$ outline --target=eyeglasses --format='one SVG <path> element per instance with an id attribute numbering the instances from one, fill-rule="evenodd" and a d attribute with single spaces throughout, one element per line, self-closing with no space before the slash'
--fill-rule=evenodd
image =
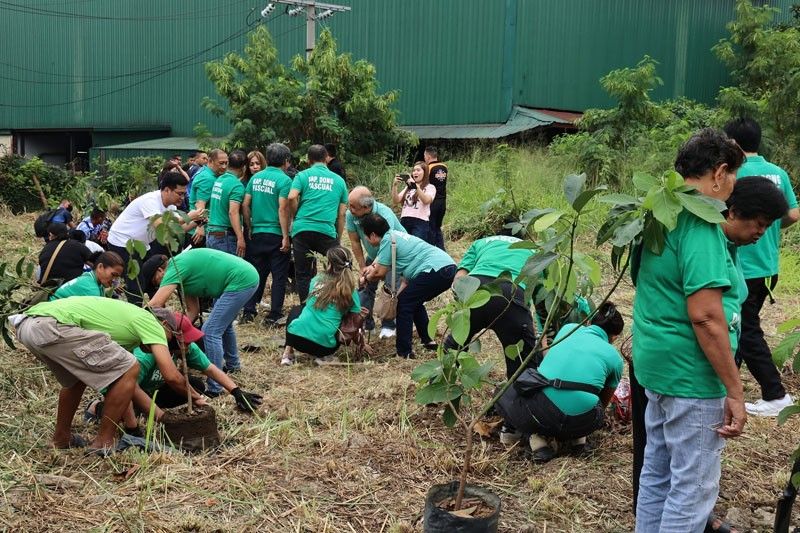
<path id="1" fill-rule="evenodd" d="M 176 190 L 174 191 L 179 197 L 183 197 L 182 198 L 186 196 L 186 191 L 184 191 L 180 192 Z"/>

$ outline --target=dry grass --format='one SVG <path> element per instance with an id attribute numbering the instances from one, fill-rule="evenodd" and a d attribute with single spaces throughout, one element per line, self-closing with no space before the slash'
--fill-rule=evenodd
<path id="1" fill-rule="evenodd" d="M 227 396 L 210 401 L 217 412 L 224 445 L 217 451 L 200 455 L 123 453 L 108 459 L 86 457 L 79 451 L 56 451 L 49 449 L 58 385 L 49 373 L 24 351 L 0 350 L 0 458 L 0 529 L 12 531 L 202 531 L 415 532 L 429 485 L 455 479 L 463 447 L 460 432 L 443 427 L 436 409 L 416 405 L 409 374 L 416 363 L 393 358 L 393 343 L 379 343 L 375 360 L 357 365 L 319 368 L 306 363 L 288 368 L 278 367 L 280 333 L 250 325 L 239 328 L 241 343 L 265 346 L 260 352 L 243 354 L 244 372 L 234 377 L 244 389 L 262 392 L 265 398 L 260 416 L 254 418 L 238 413 Z M 502 531 L 630 531 L 632 527 L 630 471 L 632 445 L 629 432 L 598 432 L 592 439 L 597 450 L 588 458 L 559 458 L 543 466 L 534 466 L 516 449 L 507 450 L 495 439 L 478 443 L 472 480 L 490 487 L 503 498 Z M 788 476 L 790 450 L 794 449 L 800 421 L 778 428 L 773 420 L 750 420 L 745 437 L 729 443 L 725 453 L 720 509 L 771 507 Z M 33 219 L 2 214 L 0 231 L 13 255 L 39 246 L 19 229 L 31 227 Z M 799 299 L 793 296 L 767 310 L 768 331 L 772 335 L 782 309 L 794 309 Z M 486 344 L 486 355 L 502 366 L 500 349 L 494 341 Z M 615 299 L 629 311 L 632 288 L 624 287 Z M 87 435 L 96 430 L 76 420 L 75 429 Z M 788 389 L 798 391 L 797 376 L 786 376 Z M 748 399 L 757 397 L 753 382 L 748 379 Z M 463 251 L 463 243 L 452 243 L 457 254 Z"/>

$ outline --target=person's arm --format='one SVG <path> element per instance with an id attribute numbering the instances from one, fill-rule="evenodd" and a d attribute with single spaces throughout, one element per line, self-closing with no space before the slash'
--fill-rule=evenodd
<path id="1" fill-rule="evenodd" d="M 406 185 L 402 190 L 398 191 L 398 185 L 399 181 L 395 178 L 392 182 L 392 186 L 391 191 L 393 203 L 396 205 L 398 205 L 402 203 L 408 188 Z"/>
<path id="2" fill-rule="evenodd" d="M 337 239 L 341 241 L 342 234 L 344 230 L 345 220 L 345 213 L 347 209 L 347 204 L 340 203 L 338 211 L 336 223 Z"/>
<path id="3" fill-rule="evenodd" d="M 133 404 L 145 413 L 149 413 L 152 405 L 154 405 L 151 397 L 139 387 L 138 383 L 135 387 L 133 398 Z M 155 404 L 155 410 L 154 417 L 157 422 L 164 416 L 164 411 Z"/>
<path id="4" fill-rule="evenodd" d="M 367 281 L 384 278 L 389 271 L 388 267 L 374 261 L 371 266 L 366 270 L 365 277 Z"/>
<path id="5" fill-rule="evenodd" d="M 186 313 L 189 320 L 193 322 L 196 319 L 200 312 L 200 305 L 198 296 L 193 296 L 185 295 L 184 299 L 186 306 Z"/>
<path id="6" fill-rule="evenodd" d="M 458 270 L 457 271 L 455 275 L 455 279 L 462 277 L 469 274 L 469 271 L 465 269 L 462 268 Z"/>
<path id="7" fill-rule="evenodd" d="M 252 197 L 250 194 L 246 194 L 243 201 L 242 206 L 242 210 L 244 222 L 248 232 L 252 237 L 252 214 L 251 209 Z"/>
<path id="8" fill-rule="evenodd" d="M 788 228 L 799 220 L 800 220 L 800 208 L 791 208 L 787 213 L 781 220 L 781 228 L 784 229 Z"/>
<path id="9" fill-rule="evenodd" d="M 292 218 L 295 217 L 298 210 L 299 204 L 300 191 L 297 189 L 291 189 L 287 198 L 289 206 L 289 212 Z"/>
<path id="10" fill-rule="evenodd" d="M 156 362 L 158 368 L 166 384 L 178 394 L 186 397 L 187 391 L 186 384 L 186 380 L 183 374 L 178 370 L 173 361 L 171 355 L 167 346 L 154 344 L 149 346 L 151 352 Z M 193 402 L 204 402 L 201 395 L 191 387 L 189 387 Z"/>
<path id="11" fill-rule="evenodd" d="M 614 387 L 604 387 L 601 391 L 599 397 L 599 401 L 604 410 L 608 406 L 615 392 L 616 388 Z"/>
<path id="12" fill-rule="evenodd" d="M 286 198 L 279 198 L 279 220 L 282 236 L 282 244 L 280 250 L 281 252 L 288 253 L 290 249 L 289 229 L 291 225 L 292 217 L 291 202 Z"/>
<path id="13" fill-rule="evenodd" d="M 240 218 L 240 203 L 235 201 L 229 201 L 229 217 L 232 229 L 237 239 L 236 254 L 240 257 L 244 256 L 246 249 L 246 244 Z"/>
<path id="14" fill-rule="evenodd" d="M 706 288 L 697 291 L 687 297 L 687 312 L 695 333 L 698 343 L 726 389 L 723 426 L 716 431 L 723 437 L 728 438 L 741 436 L 747 417 L 744 405 L 743 388 L 735 362 L 728 334 L 728 327 L 722 303 L 722 288 Z"/>
<path id="15" fill-rule="evenodd" d="M 423 188 L 417 187 L 417 197 L 423 204 L 428 205 L 432 202 L 435 196 L 436 192 L 435 187 L 428 185 L 433 190 L 426 192 Z"/>
<path id="16" fill-rule="evenodd" d="M 212 363 L 204 372 L 205 375 L 220 384 L 223 388 L 229 392 L 237 388 L 236 383 L 225 373 Z"/>
<path id="17" fill-rule="evenodd" d="M 355 231 L 348 231 L 348 234 L 353 254 L 359 266 L 359 269 L 363 271 L 366 267 L 366 262 L 364 253 L 358 233 Z"/>
<path id="18" fill-rule="evenodd" d="M 177 288 L 178 284 L 168 284 L 170 285 L 161 286 L 151 299 L 149 301 L 149 306 L 153 308 L 165 307 L 166 303 L 170 297 Z"/>

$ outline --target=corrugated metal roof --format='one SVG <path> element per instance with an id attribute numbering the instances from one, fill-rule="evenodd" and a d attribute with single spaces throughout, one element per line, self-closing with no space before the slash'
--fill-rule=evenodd
<path id="1" fill-rule="evenodd" d="M 192 137 L 164 137 L 166 138 L 153 139 L 122 144 L 94 147 L 97 149 L 131 150 L 183 150 L 187 151 L 196 150 L 200 148 L 198 140 Z"/>
<path id="2" fill-rule="evenodd" d="M 551 124 L 559 124 L 570 125 L 575 121 L 563 116 L 558 116 L 553 112 L 547 110 L 531 109 L 515 106 L 507 122 L 496 124 L 429 125 L 404 126 L 405 129 L 414 133 L 421 139 L 497 139 Z"/>

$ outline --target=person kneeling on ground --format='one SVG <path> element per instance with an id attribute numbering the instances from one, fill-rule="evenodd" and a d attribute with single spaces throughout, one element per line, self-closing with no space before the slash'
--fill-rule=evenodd
<path id="1" fill-rule="evenodd" d="M 98 391 L 107 389 L 105 410 L 98 433 L 90 445 L 99 450 L 113 448 L 118 435 L 117 425 L 132 399 L 140 366 L 129 350 L 141 346 L 159 356 L 168 356 L 168 340 L 174 327 L 165 327 L 166 316 L 157 318 L 149 311 L 119 300 L 89 296 L 75 296 L 35 305 L 23 313 L 9 317 L 9 321 L 16 331 L 16 338 L 51 370 L 61 385 L 53 444 L 57 448 L 86 446 L 86 442 L 78 435 L 71 432 L 72 420 L 87 385 Z"/>
<path id="2" fill-rule="evenodd" d="M 205 354 L 196 343 L 205 335 L 194 326 L 185 315 L 175 311 L 174 316 L 176 328 L 169 343 L 171 358 L 166 358 L 137 348 L 132 352 L 139 364 L 140 369 L 133 398 L 134 406 L 142 413 L 148 414 L 152 403 L 156 405 L 154 415 L 156 421 L 161 420 L 164 414 L 163 409 L 175 407 L 185 404 L 187 400 L 184 377 L 177 368 L 176 364 L 181 358 L 181 350 L 185 350 L 187 364 L 190 369 L 196 370 L 217 381 L 234 397 L 238 409 L 244 412 L 253 413 L 262 402 L 262 396 L 241 390 L 232 379 L 210 362 Z M 205 403 L 200 396 L 205 390 L 205 383 L 201 378 L 190 376 L 189 381 L 192 388 L 193 403 L 200 405 Z M 141 436 L 137 433 L 138 423 L 134 409 L 127 409 L 124 419 L 126 433 Z M 86 420 L 95 419 L 102 415 L 103 403 L 99 401 L 93 401 L 86 410 Z"/>
<path id="3" fill-rule="evenodd" d="M 584 448 L 587 436 L 604 424 L 604 412 L 622 375 L 623 363 L 619 352 L 611 345 L 624 328 L 624 320 L 614 304 L 607 302 L 600 306 L 588 327 L 573 323 L 562 326 L 538 370 L 527 369 L 499 400 L 497 408 L 504 418 L 506 427 L 514 427 L 520 436 L 528 434 L 533 461 L 546 463 L 557 454 L 546 439 L 553 438 L 560 442 L 567 441 L 577 450 Z M 524 386 L 530 377 L 542 377 L 549 383 L 526 394 Z"/>
<path id="4" fill-rule="evenodd" d="M 320 364 L 336 352 L 339 346 L 338 331 L 343 318 L 348 312 L 359 313 L 361 309 L 356 277 L 353 271 L 352 257 L 350 251 L 340 246 L 335 246 L 326 252 L 327 266 L 325 272 L 314 277 L 310 283 L 311 289 L 309 296 L 304 305 L 294 307 L 290 312 L 287 319 L 285 349 L 280 365 L 293 365 L 295 350 L 314 356 Z"/>
<path id="5" fill-rule="evenodd" d="M 404 277 L 397 295 L 396 344 L 397 355 L 406 358 L 415 358 L 412 348 L 413 328 L 415 327 L 424 348 L 435 351 L 438 347 L 428 334 L 428 315 L 424 304 L 441 294 L 451 287 L 456 271 L 456 265 L 452 258 L 443 251 L 414 236 L 390 229 L 387 221 L 380 215 L 374 213 L 363 217 L 362 227 L 367 240 L 374 246 L 378 247 L 377 255 L 372 265 L 364 269 L 360 282 L 362 287 L 371 281 L 385 278 L 388 271 L 394 267 L 397 275 Z M 392 246 L 396 246 L 394 265 L 392 258 Z"/>
<path id="6" fill-rule="evenodd" d="M 102 253 L 94 260 L 94 269 L 60 286 L 50 298 L 51 301 L 74 296 L 106 296 L 106 290 L 111 288 L 116 280 L 120 279 L 124 272 L 124 261 L 116 252 L 107 251 Z"/>

